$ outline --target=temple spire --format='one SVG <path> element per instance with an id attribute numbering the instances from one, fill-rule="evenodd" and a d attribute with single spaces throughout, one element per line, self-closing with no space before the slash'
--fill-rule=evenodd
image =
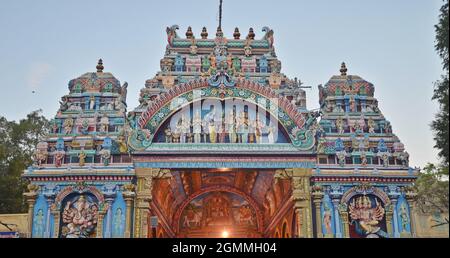
<path id="1" fill-rule="evenodd" d="M 222 4 L 223 0 L 220 0 L 219 7 L 219 24 L 218 28 L 221 28 L 222 22 Z"/>

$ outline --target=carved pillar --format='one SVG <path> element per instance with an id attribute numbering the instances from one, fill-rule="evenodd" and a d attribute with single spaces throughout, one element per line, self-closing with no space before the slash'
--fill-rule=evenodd
<path id="1" fill-rule="evenodd" d="M 46 225 L 44 233 L 44 238 L 50 238 L 51 234 L 50 222 L 51 212 L 51 208 L 54 202 L 54 196 L 46 196 L 47 198 L 47 206 L 46 221 L 45 225 Z"/>
<path id="2" fill-rule="evenodd" d="M 322 190 L 322 187 L 318 186 L 314 186 L 312 192 L 313 201 L 315 208 L 316 235 L 318 239 L 323 237 L 322 226 L 321 207 L 321 205 L 324 194 Z"/>
<path id="3" fill-rule="evenodd" d="M 60 211 L 56 203 L 54 203 L 51 210 L 51 213 L 54 218 L 54 225 L 53 234 L 53 238 L 58 238 L 59 236 L 60 217 Z"/>
<path id="4" fill-rule="evenodd" d="M 297 215 L 297 219 L 298 237 L 305 238 L 313 238 L 312 210 L 311 203 L 310 182 L 310 178 L 312 173 L 311 169 L 295 168 L 291 170 L 285 170 L 285 173 L 292 178 L 292 185 L 294 205 L 294 209 Z"/>
<path id="5" fill-rule="evenodd" d="M 350 238 L 349 227 L 349 217 L 347 207 L 348 206 L 344 203 L 340 203 L 339 206 L 339 212 L 342 222 L 343 230 L 342 228 L 342 233 L 344 238 Z"/>
<path id="6" fill-rule="evenodd" d="M 124 238 L 129 238 L 131 237 L 132 225 L 132 210 L 133 202 L 135 195 L 134 189 L 135 189 L 134 185 L 130 184 L 128 184 L 124 186 L 124 190 L 123 194 L 126 205 L 126 218 L 125 225 Z"/>
<path id="7" fill-rule="evenodd" d="M 409 204 L 410 209 L 410 224 L 411 236 L 415 238 L 416 236 L 416 228 L 417 230 L 416 224 L 417 206 L 416 199 L 417 193 L 416 193 L 412 190 L 410 190 L 406 192 L 406 198 Z"/>
<path id="8" fill-rule="evenodd" d="M 28 218 L 27 235 L 26 233 L 27 238 L 31 238 L 32 237 L 32 233 L 34 216 L 34 207 L 38 193 L 37 192 L 39 188 L 39 186 L 33 184 L 29 184 L 28 187 L 29 192 L 24 193 L 24 198 L 25 198 L 28 205 Z"/>
<path id="9" fill-rule="evenodd" d="M 398 231 L 398 224 L 397 207 L 397 199 L 392 199 L 391 201 L 392 205 L 392 209 L 393 225 L 393 235 L 395 238 L 399 238 L 400 237 L 400 233 Z"/>
<path id="10" fill-rule="evenodd" d="M 340 199 L 334 198 L 333 197 L 332 201 L 334 213 L 335 234 L 335 237 L 338 238 L 342 238 L 341 224 L 340 220 L 339 207 Z"/>
<path id="11" fill-rule="evenodd" d="M 154 179 L 168 179 L 172 178 L 172 176 L 169 169 L 150 168 L 152 169 L 136 169 L 137 183 L 136 199 L 135 208 L 134 233 L 134 237 L 140 238 L 145 237 L 149 237 L 148 232 L 148 225 L 150 218 L 151 211 L 150 208 L 150 204 L 152 201 L 152 191 L 153 187 Z"/>
<path id="12" fill-rule="evenodd" d="M 392 203 L 385 205 L 385 210 L 386 222 L 387 232 L 389 236 L 389 237 L 393 237 L 393 228 L 392 221 L 393 213 L 392 211 L 393 207 Z"/>

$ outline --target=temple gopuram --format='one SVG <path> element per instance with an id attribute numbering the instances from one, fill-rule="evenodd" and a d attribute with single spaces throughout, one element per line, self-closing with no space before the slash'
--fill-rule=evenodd
<path id="1" fill-rule="evenodd" d="M 305 88 L 297 78 L 289 78 L 281 72 L 281 62 L 275 54 L 273 31 L 267 27 L 262 28 L 263 36 L 257 38 L 252 27 L 244 37 L 237 27 L 231 38 L 225 37 L 220 25 L 212 37 L 204 27 L 197 38 L 189 26 L 184 38 L 177 35 L 178 26 L 167 27 L 167 47 L 160 64 L 161 69 L 154 77 L 147 80 L 139 95 L 139 105 L 133 109 L 127 106 L 127 82 L 122 83 L 104 68 L 102 60 L 98 61 L 96 69 L 70 81 L 68 94 L 61 97 L 60 107 L 50 125 L 50 134 L 35 147 L 34 163 L 23 175 L 30 183 L 24 196 L 28 204 L 29 238 L 145 238 L 203 237 L 348 238 L 392 238 L 416 236 L 415 207 L 413 184 L 419 172 L 409 166 L 409 155 L 378 106 L 374 85 L 357 75 L 350 75 L 344 62 L 326 83 L 319 86 L 320 109 L 307 110 Z"/>

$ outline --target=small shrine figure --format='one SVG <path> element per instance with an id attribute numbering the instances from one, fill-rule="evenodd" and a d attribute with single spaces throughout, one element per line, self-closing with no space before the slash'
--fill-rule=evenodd
<path id="1" fill-rule="evenodd" d="M 366 152 L 361 152 L 360 157 L 361 161 L 361 165 L 363 166 L 367 166 L 368 163 L 366 154 L 364 153 Z"/>
<path id="2" fill-rule="evenodd" d="M 325 229 L 325 233 L 326 235 L 330 235 L 333 233 L 332 230 L 332 225 L 331 227 L 332 221 L 332 216 L 330 207 L 329 207 L 327 202 L 324 202 L 323 207 L 324 207 L 323 220 L 323 224 Z"/>
<path id="3" fill-rule="evenodd" d="M 100 152 L 101 157 L 104 165 L 107 166 L 109 165 L 111 156 L 110 150 L 106 149 L 102 149 Z"/>
<path id="4" fill-rule="evenodd" d="M 63 151 L 56 151 L 54 155 L 55 159 L 55 167 L 61 167 L 62 165 L 63 160 L 65 156 L 65 152 Z"/>
<path id="5" fill-rule="evenodd" d="M 368 132 L 372 134 L 373 133 L 375 132 L 375 123 L 373 119 L 371 118 L 373 117 L 369 117 L 368 122 Z"/>
<path id="6" fill-rule="evenodd" d="M 227 135 L 225 128 L 225 126 L 221 123 L 219 127 L 219 142 L 221 143 L 225 143 L 226 133 Z"/>
<path id="7" fill-rule="evenodd" d="M 255 136 L 256 120 L 249 120 L 248 126 L 249 130 L 249 136 L 248 134 L 249 139 L 249 143 L 255 143 L 256 139 L 255 140 Z"/>
<path id="8" fill-rule="evenodd" d="M 95 97 L 92 95 L 90 98 L 89 104 L 89 108 L 90 110 L 94 110 L 95 106 Z"/>
<path id="9" fill-rule="evenodd" d="M 101 118 L 100 121 L 100 125 L 99 130 L 101 133 L 105 133 L 108 132 L 109 128 L 108 129 L 109 123 L 109 119 L 106 113 L 104 113 Z"/>
<path id="10" fill-rule="evenodd" d="M 230 112 L 226 120 L 225 121 L 225 125 L 228 132 L 229 138 L 230 143 L 236 143 L 236 139 L 237 137 L 235 127 L 235 114 L 233 110 L 232 112 Z"/>
<path id="11" fill-rule="evenodd" d="M 82 134 L 86 134 L 88 133 L 89 125 L 89 120 L 86 118 L 85 117 L 82 121 L 81 128 L 81 132 Z"/>
<path id="12" fill-rule="evenodd" d="M 233 61 L 233 59 L 231 54 L 232 53 L 228 54 L 226 59 L 227 65 L 227 69 L 230 70 L 232 69 Z"/>
<path id="13" fill-rule="evenodd" d="M 216 57 L 211 53 L 209 57 L 210 61 L 210 68 L 214 69 L 215 71 L 216 67 Z"/>
<path id="14" fill-rule="evenodd" d="M 248 124 L 245 113 L 241 111 L 238 121 L 237 131 L 238 135 L 238 141 L 241 143 L 247 143 L 248 139 Z"/>
<path id="15" fill-rule="evenodd" d="M 64 133 L 66 134 L 70 134 L 72 131 L 73 126 L 74 122 L 74 121 L 70 114 L 64 121 L 63 125 L 64 129 Z"/>
<path id="16" fill-rule="evenodd" d="M 216 143 L 217 138 L 216 140 L 217 134 L 216 136 L 215 118 L 215 112 L 214 107 L 212 107 L 210 112 L 205 116 L 204 120 L 207 126 L 208 130 L 207 132 L 208 132 L 210 143 Z"/>
<path id="17" fill-rule="evenodd" d="M 383 154 L 382 152 L 381 157 L 383 164 L 384 167 L 387 167 L 389 163 L 389 156 L 387 152 L 384 153 Z"/>
<path id="18" fill-rule="evenodd" d="M 357 123 L 358 124 L 359 130 L 356 131 L 358 132 L 360 129 L 360 132 L 363 132 L 364 131 L 366 126 L 365 121 L 364 115 L 361 115 L 361 116 Z"/>
<path id="19" fill-rule="evenodd" d="M 122 134 L 118 136 L 117 141 L 119 145 L 119 152 L 122 153 L 127 153 L 128 151 L 128 147 L 127 145 L 125 136 Z"/>
<path id="20" fill-rule="evenodd" d="M 172 133 L 169 125 L 164 131 L 165 137 L 166 144 L 167 143 L 171 143 L 172 141 Z"/>
<path id="21" fill-rule="evenodd" d="M 343 117 L 338 117 L 335 123 L 336 123 L 336 126 L 338 134 L 343 134 L 344 132 L 344 122 L 342 118 Z"/>
<path id="22" fill-rule="evenodd" d="M 255 126 L 255 131 L 256 143 L 261 144 L 263 140 L 262 139 L 263 134 L 262 132 L 264 128 L 264 124 L 261 120 L 259 116 L 256 117 Z"/>
<path id="23" fill-rule="evenodd" d="M 85 164 L 86 153 L 83 151 L 81 151 L 78 156 L 79 158 L 79 166 L 84 166 Z"/>
<path id="24" fill-rule="evenodd" d="M 350 112 L 354 112 L 358 111 L 356 109 L 356 102 L 354 97 L 352 96 L 350 99 Z"/>
<path id="25" fill-rule="evenodd" d="M 410 221 L 408 213 L 408 210 L 405 203 L 403 202 L 400 207 L 400 211 L 401 227 L 401 232 L 406 232 L 408 231 L 407 228 L 409 224 Z"/>
<path id="26" fill-rule="evenodd" d="M 200 115 L 200 111 L 198 110 L 197 110 L 194 116 L 193 121 L 193 129 L 194 139 L 194 143 L 200 143 L 201 141 L 202 124 L 202 120 Z"/>
<path id="27" fill-rule="evenodd" d="M 275 138 L 274 133 L 276 129 L 275 128 L 272 123 L 271 123 L 268 128 L 268 140 L 269 144 L 271 144 L 275 143 Z"/>

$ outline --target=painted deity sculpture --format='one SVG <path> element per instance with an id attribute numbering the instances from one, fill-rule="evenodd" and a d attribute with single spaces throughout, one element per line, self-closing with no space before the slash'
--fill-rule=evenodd
<path id="1" fill-rule="evenodd" d="M 73 118 L 69 115 L 64 121 L 63 126 L 65 135 L 66 134 L 70 134 L 72 131 L 72 127 L 73 129 L 74 122 Z"/>
<path id="2" fill-rule="evenodd" d="M 87 238 L 92 236 L 95 231 L 97 224 L 98 208 L 97 204 L 92 201 L 88 200 L 84 195 L 80 195 L 78 199 L 73 202 L 72 201 L 68 201 L 65 206 L 62 215 L 63 226 L 62 229 L 62 237 L 67 238 Z"/>
<path id="3" fill-rule="evenodd" d="M 352 220 L 351 224 L 356 224 L 357 231 L 362 232 L 366 236 L 372 235 L 373 236 L 378 234 L 381 229 L 379 223 L 384 217 L 385 211 L 380 202 L 378 202 L 377 198 L 374 198 L 375 202 L 375 206 L 373 208 L 372 201 L 369 196 L 364 195 L 355 198 L 350 202 L 349 207 L 349 213 Z"/>
<path id="4" fill-rule="evenodd" d="M 200 143 L 201 141 L 202 124 L 202 120 L 200 115 L 200 111 L 198 110 L 197 110 L 194 116 L 193 121 L 193 129 L 194 139 L 194 143 Z"/>
<path id="5" fill-rule="evenodd" d="M 225 122 L 226 128 L 228 132 L 229 138 L 230 143 L 235 143 L 237 138 L 235 127 L 235 123 L 236 121 L 235 117 L 234 112 L 230 112 Z"/>

